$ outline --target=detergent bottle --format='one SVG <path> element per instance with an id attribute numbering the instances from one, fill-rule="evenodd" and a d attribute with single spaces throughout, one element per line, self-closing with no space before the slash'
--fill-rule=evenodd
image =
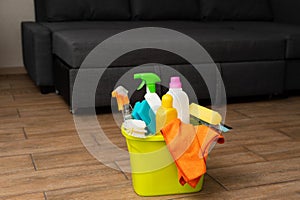
<path id="1" fill-rule="evenodd" d="M 184 123 L 188 124 L 190 123 L 189 104 L 189 99 L 187 95 L 182 89 L 182 85 L 180 79 L 180 77 L 171 77 L 171 80 L 169 86 L 169 90 L 167 94 L 170 94 L 173 98 L 173 107 L 177 110 L 178 116 L 179 119 Z"/>
<path id="2" fill-rule="evenodd" d="M 152 73 L 140 73 L 134 75 L 134 79 L 142 79 L 142 83 L 140 85 L 137 90 L 140 90 L 145 84 L 146 86 L 146 93 L 144 97 L 147 102 L 154 113 L 155 115 L 158 108 L 159 106 L 160 108 L 161 102 L 160 98 L 156 93 L 156 83 L 161 81 L 161 79 L 156 74 Z"/>
<path id="3" fill-rule="evenodd" d="M 162 98 L 162 104 L 158 109 L 156 115 L 156 132 L 159 132 L 162 128 L 173 120 L 177 118 L 177 112 L 175 108 L 173 108 L 173 99 L 171 95 L 169 94 L 165 94 Z"/>

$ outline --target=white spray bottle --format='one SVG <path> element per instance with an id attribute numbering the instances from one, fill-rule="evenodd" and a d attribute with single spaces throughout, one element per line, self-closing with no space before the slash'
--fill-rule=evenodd
<path id="1" fill-rule="evenodd" d="M 147 102 L 154 113 L 155 115 L 157 111 L 157 110 L 161 105 L 161 101 L 160 97 L 156 94 L 156 83 L 161 81 L 161 80 L 158 75 L 157 75 L 153 73 L 137 73 L 139 74 L 134 74 L 134 79 L 142 79 L 142 83 L 140 85 L 137 90 L 140 90 L 145 84 L 146 86 L 146 93 L 144 97 Z"/>

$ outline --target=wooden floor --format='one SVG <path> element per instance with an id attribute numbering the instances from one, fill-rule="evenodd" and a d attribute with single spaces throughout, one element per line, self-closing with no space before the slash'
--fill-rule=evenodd
<path id="1" fill-rule="evenodd" d="M 0 199 L 44 200 L 95 199 L 141 199 L 133 192 L 130 174 L 121 172 L 105 166 L 92 157 L 82 145 L 75 128 L 73 119 L 67 106 L 60 96 L 55 94 L 41 95 L 38 90 L 26 75 L 1 75 L 0 81 Z M 158 197 L 153 199 L 300 199 L 300 96 L 295 96 L 285 99 L 249 103 L 229 104 L 226 123 L 235 128 L 232 132 L 225 135 L 226 143 L 215 148 L 209 156 L 207 174 L 202 192 L 186 195 L 177 195 Z M 100 121 L 104 121 L 109 132 L 109 136 L 114 143 L 125 150 L 126 144 L 118 129 L 111 121 L 112 117 L 109 113 L 98 116 Z"/>

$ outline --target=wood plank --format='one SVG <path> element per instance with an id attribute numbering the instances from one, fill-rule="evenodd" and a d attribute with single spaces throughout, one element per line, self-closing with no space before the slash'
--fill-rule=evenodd
<path id="1" fill-rule="evenodd" d="M 0 103 L 1 101 L 0 107 L 8 107 L 5 105 L 9 104 L 12 104 L 14 101 L 14 99 L 12 95 L 1 95 L 0 93 Z"/>
<path id="2" fill-rule="evenodd" d="M 300 126 L 295 126 L 291 127 L 287 127 L 279 129 L 282 132 L 292 138 L 298 140 L 300 140 Z"/>
<path id="3" fill-rule="evenodd" d="M 77 134 L 74 122 L 70 121 L 72 122 L 60 122 L 52 124 L 50 124 L 42 126 L 29 126 L 24 128 L 28 138 L 41 137 L 49 137 L 61 135 L 59 136 L 67 135 L 65 136 L 70 135 Z"/>
<path id="4" fill-rule="evenodd" d="M 129 181 L 125 184 L 121 185 L 117 184 L 113 186 L 105 187 L 101 186 L 103 185 L 97 186 L 91 186 L 79 188 L 74 188 L 61 190 L 53 191 L 46 192 L 47 198 L 49 200 L 55 200 L 66 199 L 70 200 L 75 199 L 85 199 L 92 200 L 107 199 L 105 200 L 114 199 L 141 199 L 141 197 L 138 197 L 133 190 Z"/>
<path id="5" fill-rule="evenodd" d="M 223 185 L 230 190 L 240 189 L 243 188 L 264 185 L 299 180 L 300 178 L 299 168 L 300 158 L 292 158 L 294 159 L 272 161 L 255 163 L 228 167 L 213 169 L 209 169 L 208 174 L 210 175 Z"/>
<path id="6" fill-rule="evenodd" d="M 13 95 L 13 98 L 11 97 L 13 100 L 8 102 L 4 105 L 0 105 L 0 107 L 6 107 L 4 108 L 10 107 L 17 108 L 21 109 L 27 106 L 32 106 L 39 107 L 48 106 L 48 107 L 53 104 L 60 104 L 65 106 L 68 107 L 60 96 L 58 96 L 55 94 L 51 94 L 43 95 L 39 93 L 22 94 L 18 95 L 14 94 L 9 90 L 10 91 L 6 91 L 6 95 Z M 1 96 L 1 89 L 0 91 L 0 98 Z"/>
<path id="7" fill-rule="evenodd" d="M 11 89 L 24 89 L 28 88 L 33 89 L 38 89 L 38 88 L 34 83 L 32 80 L 15 80 L 10 82 Z"/>
<path id="8" fill-rule="evenodd" d="M 227 110 L 225 121 L 228 122 L 232 122 L 230 121 L 245 119 L 249 119 L 250 117 L 245 114 L 243 114 L 234 110 L 230 109 L 231 110 Z"/>
<path id="9" fill-rule="evenodd" d="M 11 74 L 16 75 L 16 74 L 20 75 L 21 74 L 25 74 L 27 73 L 25 67 L 23 66 L 16 66 L 14 67 L 0 67 L 0 75 L 6 75 Z"/>
<path id="10" fill-rule="evenodd" d="M 87 165 L 96 164 L 100 163 L 100 162 L 96 160 L 93 156 L 89 154 L 85 148 L 79 148 L 77 149 L 73 149 L 62 151 L 57 151 L 41 153 L 35 153 L 32 155 L 36 165 L 37 170 L 41 170 L 57 168 L 64 167 L 76 166 Z"/>
<path id="11" fill-rule="evenodd" d="M 22 127 L 17 129 L 0 129 L 0 142 L 14 141 L 17 140 L 24 140 L 25 138 Z"/>
<path id="12" fill-rule="evenodd" d="M 257 144 L 270 142 L 283 141 L 291 141 L 293 140 L 289 137 L 283 134 L 282 133 L 272 129 L 267 129 L 262 131 L 250 130 L 241 130 L 229 132 L 229 133 L 225 135 L 226 141 L 227 143 L 240 145 L 253 144 Z"/>
<path id="13" fill-rule="evenodd" d="M 179 198 L 177 198 L 181 200 L 196 199 L 210 199 L 214 200 L 235 199 L 243 199 L 247 200 L 260 199 L 273 199 L 271 200 L 279 199 L 277 200 L 284 199 L 291 199 L 289 200 L 296 199 L 294 200 L 299 199 L 300 195 L 299 194 L 299 187 L 300 181 L 295 181 L 291 182 L 283 183 L 253 187 L 237 190 L 223 192 L 217 193 L 213 193 L 207 194 L 199 193 L 195 195 L 189 197 L 185 197 Z"/>
<path id="14" fill-rule="evenodd" d="M 287 100 L 283 99 L 278 100 L 274 100 L 259 102 L 251 102 L 247 104 L 242 104 L 234 105 L 234 108 L 232 107 L 235 110 L 242 113 L 252 117 L 258 117 L 265 116 L 270 114 L 270 111 L 280 112 L 280 115 L 284 115 L 288 114 L 285 110 L 289 111 L 293 108 L 298 108 L 300 104 L 299 103 L 299 97 L 295 96 L 297 97 L 289 97 L 288 102 L 289 100 L 289 104 L 285 104 Z M 228 105 L 229 107 L 233 105 Z"/>
<path id="15" fill-rule="evenodd" d="M 78 137 L 74 136 L 62 136 L 58 137 L 36 138 L 32 139 L 24 140 L 13 141 L 3 142 L 0 143 L 0 156 L 11 156 L 16 155 L 29 154 L 59 150 L 63 150 L 75 148 L 83 146 L 81 142 Z"/>
<path id="16" fill-rule="evenodd" d="M 32 161 L 30 155 L 22 155 L 20 156 L 1 157 L 0 158 L 0 164 L 1 162 L 0 169 L 0 175 L 12 173 L 18 172 L 23 171 L 21 172 L 28 171 L 34 171 L 34 167 L 32 163 Z"/>
<path id="17" fill-rule="evenodd" d="M 29 134 L 27 130 L 26 129 L 26 134 L 29 140 L 30 139 L 44 139 L 56 137 L 60 137 L 64 136 L 69 137 L 69 136 L 74 137 L 78 137 L 76 130 L 71 130 L 73 129 L 68 130 L 68 126 L 66 126 L 66 129 L 60 129 L 60 131 L 54 131 L 36 132 L 38 133 L 33 132 L 29 132 Z"/>
<path id="18" fill-rule="evenodd" d="M 62 106 L 52 105 L 54 107 L 50 108 L 50 106 L 47 108 L 42 107 L 37 108 L 37 107 L 29 109 L 30 108 L 20 109 L 19 110 L 20 116 L 21 118 L 30 117 L 50 116 L 56 116 L 54 115 L 60 116 L 64 116 L 69 118 L 72 117 L 72 116 L 69 111 L 67 107 L 66 106 Z"/>
<path id="19" fill-rule="evenodd" d="M 241 165 L 250 163 L 254 163 L 261 162 L 265 161 L 265 159 L 251 152 L 235 152 L 237 153 L 227 155 L 213 156 L 209 156 L 207 160 L 207 168 L 210 169 L 226 167 L 231 166 Z"/>
<path id="20" fill-rule="evenodd" d="M 116 183 L 120 184 L 125 183 L 130 184 L 130 182 L 126 179 L 122 173 L 116 170 L 111 169 L 103 165 L 97 164 L 98 165 L 80 166 L 65 168 L 60 168 L 53 170 L 44 170 L 32 172 L 26 172 L 10 174 L 4 176 L 0 176 L 0 197 L 3 196 L 15 195 L 27 193 L 35 193 L 52 190 L 90 185 L 96 184 L 100 185 L 104 187 L 110 187 L 112 183 Z"/>
<path id="21" fill-rule="evenodd" d="M 253 119 L 244 119 L 232 121 L 231 120 L 230 125 L 234 128 L 234 132 L 249 131 L 254 130 L 259 131 L 263 131 L 267 129 L 275 129 L 289 127 L 300 126 L 300 115 L 279 115 L 275 116 L 271 115 L 273 116 L 264 117 L 260 117 Z"/>
<path id="22" fill-rule="evenodd" d="M 3 198 L 3 199 L 8 200 L 46 200 L 44 194 L 45 193 L 41 193 L 42 192 L 38 193 L 24 194 L 9 196 Z M 2 199 L 1 197 L 0 199 Z"/>
<path id="23" fill-rule="evenodd" d="M 22 128 L 31 127 L 36 126 L 34 127 L 41 126 L 39 127 L 47 126 L 57 123 L 63 123 L 67 124 L 74 123 L 72 118 L 64 116 L 39 116 L 41 117 L 37 117 L 19 118 L 10 118 L 6 119 L 6 118 L 1 119 L 0 117 L 0 129 L 7 128 L 17 128 L 21 127 Z"/>
<path id="24" fill-rule="evenodd" d="M 0 90 L 6 90 L 11 88 L 11 85 L 6 81 L 2 81 L 0 77 Z"/>
<path id="25" fill-rule="evenodd" d="M 20 80 L 27 81 L 31 81 L 30 76 L 29 78 L 28 74 L 7 74 L 6 77 L 7 80 L 11 82 L 12 81 Z"/>
<path id="26" fill-rule="evenodd" d="M 8 88 L 4 89 L 1 89 L 0 92 L 0 96 L 8 96 L 13 95 L 11 91 L 11 89 L 6 89 Z"/>
<path id="27" fill-rule="evenodd" d="M 265 159 L 270 160 L 282 160 L 284 159 L 300 157 L 300 141 L 281 141 L 277 142 L 272 142 L 264 144 L 246 145 L 246 148 L 264 157 Z"/>
<path id="28" fill-rule="evenodd" d="M 39 92 L 39 88 L 35 87 L 28 87 L 24 88 L 13 88 L 4 90 L 0 90 L 0 93 L 5 94 L 19 95 L 22 94 L 31 94 Z"/>
<path id="29" fill-rule="evenodd" d="M 14 118 L 18 118 L 19 116 L 18 117 L 18 112 L 16 108 L 0 108 L 0 120 L 3 118 L 7 118 L 11 117 Z"/>
<path id="30" fill-rule="evenodd" d="M 254 107 L 250 108 L 250 107 L 242 109 L 238 109 L 239 112 L 248 116 L 257 118 L 258 117 L 268 116 L 277 115 L 289 115 L 300 114 L 300 104 L 286 104 L 284 105 L 280 104 L 276 105 L 272 104 L 270 104 L 263 107 Z"/>
<path id="31" fill-rule="evenodd" d="M 124 184 L 116 184 L 115 186 L 107 187 L 97 186 L 93 186 L 78 188 L 73 188 L 61 190 L 54 191 L 50 191 L 46 192 L 48 200 L 70 199 L 87 199 L 91 200 L 106 199 L 143 199 L 146 197 L 141 197 L 137 195 L 134 191 L 132 186 L 130 182 Z M 225 191 L 221 186 L 208 176 L 205 176 L 205 181 L 204 179 L 205 184 L 203 188 L 200 192 L 193 194 L 183 194 L 171 195 L 155 197 L 147 197 L 147 199 L 176 199 L 181 197 L 190 196 L 197 194 L 207 194 L 213 192 L 217 192 Z"/>
<path id="32" fill-rule="evenodd" d="M 232 142 L 228 142 L 228 137 L 226 137 L 232 133 L 227 133 L 229 134 L 225 134 L 225 143 L 223 144 L 216 144 L 209 154 L 208 159 L 207 165 L 209 169 L 239 165 L 247 164 L 257 162 L 267 161 L 266 160 L 265 158 L 260 156 L 260 155 L 250 151 L 246 148 L 238 143 Z M 235 159 L 232 157 L 236 157 Z"/>

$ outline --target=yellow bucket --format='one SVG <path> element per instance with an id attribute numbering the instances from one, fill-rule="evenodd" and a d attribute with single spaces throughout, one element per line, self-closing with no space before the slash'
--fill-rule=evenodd
<path id="1" fill-rule="evenodd" d="M 183 186 L 179 183 L 178 178 L 177 168 L 175 163 L 167 148 L 166 144 L 162 135 L 158 134 L 154 136 L 146 138 L 137 138 L 130 135 L 122 128 L 122 135 L 126 138 L 127 146 L 128 150 L 130 154 L 130 159 L 132 175 L 132 181 L 133 187 L 136 193 L 141 196 L 154 196 L 174 194 L 178 194 L 198 192 L 202 189 L 204 175 L 200 180 L 197 186 L 194 188 L 187 184 Z"/>

